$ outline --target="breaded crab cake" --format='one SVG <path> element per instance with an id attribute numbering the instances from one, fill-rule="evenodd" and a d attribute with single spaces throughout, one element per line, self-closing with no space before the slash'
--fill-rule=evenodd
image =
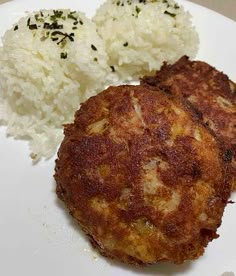
<path id="1" fill-rule="evenodd" d="M 217 137 L 223 141 L 227 150 L 224 157 L 226 161 L 230 163 L 229 170 L 229 174 L 231 178 L 232 190 L 236 190 L 236 84 L 230 80 L 228 76 L 206 63 L 201 61 L 191 61 L 185 56 L 184 56 L 172 65 L 164 64 L 161 69 L 153 76 L 147 76 L 142 79 L 142 84 L 146 84 L 163 89 L 179 97 L 183 97 L 190 102 L 192 106 L 198 113 L 201 117 L 203 122 L 214 131 Z"/>
<path id="2" fill-rule="evenodd" d="M 151 264 L 165 260 L 176 263 L 181 263 L 187 260 L 195 259 L 202 255 L 208 242 L 218 237 L 217 230 L 221 223 L 222 215 L 230 193 L 230 188 L 225 176 L 226 168 L 222 157 L 223 153 L 220 144 L 210 131 L 202 125 L 188 107 L 179 100 L 160 92 L 150 90 L 140 86 L 132 86 L 111 87 L 98 95 L 87 100 L 76 113 L 74 123 L 65 126 L 65 137 L 59 149 L 55 172 L 55 178 L 57 185 L 57 195 L 67 206 L 71 214 L 79 223 L 81 227 L 89 237 L 92 243 L 103 255 L 131 264 Z"/>

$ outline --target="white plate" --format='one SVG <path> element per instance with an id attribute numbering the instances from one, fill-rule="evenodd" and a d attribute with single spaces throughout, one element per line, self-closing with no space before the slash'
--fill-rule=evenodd
<path id="1" fill-rule="evenodd" d="M 5 137 L 5 128 L 1 127 L 0 132 L 0 232 L 0 276 L 30 276 L 55 275 L 59 276 L 70 275 L 88 276 L 97 275 L 101 276 L 132 275 L 177 275 L 218 276 L 227 271 L 236 273 L 235 233 L 236 229 L 236 205 L 228 205 L 223 218 L 223 223 L 219 231 L 221 237 L 209 244 L 204 256 L 193 262 L 188 262 L 182 265 L 159 264 L 145 268 L 134 268 L 109 261 L 94 252 L 84 236 L 57 199 L 55 192 L 55 184 L 53 180 L 54 159 L 32 166 L 26 142 L 13 140 Z M 192 13 L 195 24 L 200 35 L 201 45 L 198 58 L 206 61 L 228 74 L 236 82 L 236 26 L 235 22 L 202 7 L 183 1 L 179 1 Z M 23 0 L 19 0 L 0 5 L 0 35 L 27 10 L 36 10 L 40 8 L 70 8 L 80 10 L 91 16 L 102 0 L 77 1 L 73 0 L 43 0 L 39 1 Z M 231 198 L 236 200 L 235 193 Z"/>

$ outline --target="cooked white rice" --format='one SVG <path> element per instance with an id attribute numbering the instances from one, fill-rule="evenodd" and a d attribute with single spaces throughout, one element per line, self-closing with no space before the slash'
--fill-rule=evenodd
<path id="1" fill-rule="evenodd" d="M 151 73 L 155 70 L 159 69 L 163 62 L 166 61 L 170 63 L 174 62 L 183 55 L 187 55 L 191 58 L 195 57 L 198 49 L 198 36 L 192 24 L 190 14 L 175 2 L 171 0 L 107 0 L 98 10 L 93 20 L 97 24 L 99 33 L 105 42 L 107 52 L 109 56 L 109 64 L 115 67 L 116 72 L 120 75 L 121 79 L 129 77 L 137 78 L 145 74 Z"/>
<path id="2" fill-rule="evenodd" d="M 107 64 L 107 55 L 104 48 L 104 44 L 97 34 L 95 25 L 81 13 L 68 10 L 45 10 L 28 15 L 22 19 L 10 30 L 6 32 L 2 40 L 3 45 L 0 49 L 0 122 L 7 125 L 7 133 L 18 138 L 26 138 L 30 140 L 30 147 L 34 158 L 49 157 L 53 154 L 62 138 L 62 125 L 73 120 L 73 116 L 80 103 L 103 89 L 109 79 L 110 68 Z M 58 23 L 54 24 L 55 18 Z"/>
<path id="3" fill-rule="evenodd" d="M 159 69 L 164 61 L 172 63 L 185 54 L 193 58 L 198 50 L 198 36 L 191 22 L 191 15 L 172 0 L 107 0 L 98 10 L 94 18 L 96 25 L 79 12 L 72 12 L 68 10 L 44 10 L 27 15 L 14 25 L 12 29 L 6 32 L 2 40 L 3 45 L 0 49 L 0 123 L 7 125 L 7 133 L 17 138 L 25 138 L 29 140 L 32 157 L 37 160 L 43 156 L 47 158 L 53 155 L 63 136 L 62 125 L 72 121 L 74 113 L 78 108 L 80 103 L 102 90 L 106 85 L 127 80 L 134 80 L 141 76 Z"/>

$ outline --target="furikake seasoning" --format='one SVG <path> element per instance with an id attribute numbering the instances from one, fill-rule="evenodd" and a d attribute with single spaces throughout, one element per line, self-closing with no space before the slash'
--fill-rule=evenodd
<path id="1" fill-rule="evenodd" d="M 43 10 L 44 11 L 40 11 L 27 19 L 26 25 L 29 30 L 32 31 L 33 36 L 37 35 L 36 34 L 35 30 L 40 30 L 40 34 L 41 36 L 39 40 L 44 41 L 49 39 L 57 45 L 62 49 L 66 46 L 67 43 L 74 42 L 75 35 L 74 31 L 77 30 L 79 25 L 81 26 L 85 23 L 83 21 L 75 11 L 70 11 L 70 12 L 62 10 L 53 10 L 53 12 L 49 14 L 48 12 Z M 60 59 L 67 59 L 68 53 L 63 50 L 60 54 Z M 71 23 L 71 31 L 68 32 L 68 22 Z M 67 21 L 67 31 L 65 31 L 64 21 Z M 97 49 L 92 43 L 91 47 L 95 52 Z M 14 31 L 17 31 L 19 27 L 16 24 L 14 27 Z"/>
<path id="2" fill-rule="evenodd" d="M 112 72 L 114 72 L 112 73 L 116 72 L 115 68 L 112 64 L 110 67 Z"/>
<path id="3" fill-rule="evenodd" d="M 176 14 L 169 12 L 167 10 L 163 13 L 166 14 L 172 17 L 176 17 Z"/>
<path id="4" fill-rule="evenodd" d="M 130 0 L 113 0 L 113 4 L 119 7 L 123 7 L 126 5 L 138 4 L 139 5 L 135 5 L 135 9 L 133 13 L 132 12 L 132 16 L 138 18 L 139 14 L 142 10 L 142 5 L 146 5 L 154 3 L 161 3 L 166 4 L 166 8 L 168 9 L 169 7 L 174 9 L 176 10 L 180 8 L 181 7 L 177 4 L 174 4 L 174 5 L 166 0 L 140 0 L 136 1 Z M 172 17 L 176 17 L 176 14 L 165 10 L 164 13 Z M 115 21 L 115 19 L 112 20 Z"/>
<path id="5" fill-rule="evenodd" d="M 97 51 L 97 49 L 92 43 L 91 45 L 91 49 L 95 51 Z"/>
<path id="6" fill-rule="evenodd" d="M 67 53 L 66 52 L 62 52 L 61 55 L 61 59 L 66 59 L 67 57 Z"/>

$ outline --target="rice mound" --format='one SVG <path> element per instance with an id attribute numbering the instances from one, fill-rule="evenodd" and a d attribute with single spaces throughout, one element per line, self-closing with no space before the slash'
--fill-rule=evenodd
<path id="1" fill-rule="evenodd" d="M 120 77 L 122 79 L 129 78 L 136 78 L 159 69 L 163 62 L 173 63 L 184 55 L 194 58 L 198 49 L 199 41 L 197 33 L 191 22 L 191 15 L 175 2 L 171 0 L 107 0 L 98 10 L 93 19 L 97 25 L 99 34 L 105 42 L 107 52 L 109 56 L 109 63 Z"/>
<path id="2" fill-rule="evenodd" d="M 43 10 L 31 14 L 23 18 L 9 30 L 5 34 L 2 39 L 3 45 L 0 49 L 0 123 L 7 125 L 7 133 L 17 138 L 25 138 L 30 140 L 30 148 L 32 152 L 32 157 L 38 159 L 42 156 L 47 158 L 53 155 L 63 136 L 62 131 L 62 125 L 73 120 L 74 111 L 78 109 L 80 103 L 103 89 L 110 80 L 111 70 L 107 63 L 108 59 L 103 42 L 96 32 L 96 25 L 82 13 L 68 10 Z"/>

